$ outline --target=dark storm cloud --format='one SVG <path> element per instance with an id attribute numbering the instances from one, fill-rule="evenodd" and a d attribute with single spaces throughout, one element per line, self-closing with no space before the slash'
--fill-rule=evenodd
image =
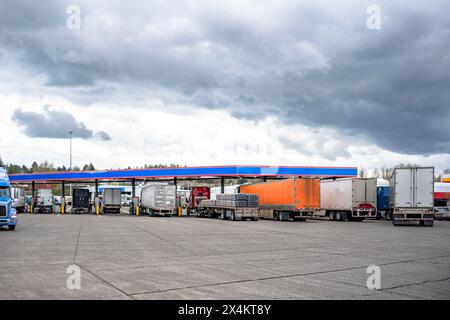
<path id="1" fill-rule="evenodd" d="M 47 106 L 44 106 L 44 113 L 23 111 L 19 108 L 15 110 L 12 116 L 12 121 L 20 127 L 26 135 L 32 138 L 44 138 L 65 139 L 69 137 L 69 131 L 73 131 L 73 137 L 82 139 L 97 138 L 103 141 L 111 140 L 110 136 L 105 132 L 102 131 L 98 132 L 88 129 L 84 123 L 77 121 L 73 115 L 67 112 L 63 111 L 54 110 Z"/>
<path id="2" fill-rule="evenodd" d="M 211 109 L 226 108 L 234 117 L 260 119 L 268 115 L 276 115 L 285 122 L 306 124 L 313 127 L 331 127 L 350 135 L 355 135 L 391 151 L 410 154 L 448 153 L 450 149 L 450 86 L 450 21 L 444 12 L 450 12 L 450 1 L 439 1 L 428 4 L 421 1 L 376 1 L 382 10 L 382 30 L 371 31 L 366 28 L 366 7 L 375 3 L 364 1 L 347 1 L 337 4 L 326 2 L 285 2 L 241 4 L 238 10 L 231 5 L 210 4 L 180 1 L 180 10 L 174 11 L 177 5 L 167 6 L 162 2 L 132 1 L 125 7 L 117 1 L 96 2 L 78 1 L 83 13 L 82 30 L 69 32 L 65 26 L 65 9 L 70 2 L 58 1 L 29 2 L 3 1 L 0 5 L 0 12 L 14 12 L 0 21 L 0 50 L 16 57 L 19 64 L 31 74 L 45 75 L 47 86 L 68 90 L 67 96 L 81 91 L 78 101 L 102 100 L 123 90 L 125 86 L 163 88 L 183 97 L 184 102 Z"/>

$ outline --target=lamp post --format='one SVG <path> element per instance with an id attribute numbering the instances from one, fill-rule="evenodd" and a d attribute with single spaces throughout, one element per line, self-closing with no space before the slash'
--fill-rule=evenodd
<path id="1" fill-rule="evenodd" d="M 70 139 L 70 158 L 69 171 L 72 171 L 72 139 L 73 131 L 71 131 L 73 130 L 69 131 Z M 70 196 L 72 196 L 72 182 L 70 185 Z"/>
<path id="2" fill-rule="evenodd" d="M 71 131 L 69 132 L 70 138 L 70 162 L 69 171 L 73 170 L 72 169 L 72 139 L 73 131 Z"/>

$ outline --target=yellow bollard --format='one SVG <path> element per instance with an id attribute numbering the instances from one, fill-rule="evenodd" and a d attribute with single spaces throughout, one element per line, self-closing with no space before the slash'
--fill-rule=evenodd
<path id="1" fill-rule="evenodd" d="M 63 203 L 61 206 L 61 214 L 63 215 L 65 212 L 65 207 Z"/>
<path id="2" fill-rule="evenodd" d="M 139 216 L 140 214 L 140 208 L 138 205 L 136 208 L 136 216 Z"/>
<path id="3" fill-rule="evenodd" d="M 99 215 L 100 213 L 100 207 L 98 206 L 96 206 L 96 214 Z"/>
<path id="4" fill-rule="evenodd" d="M 29 208 L 29 213 L 31 214 L 33 211 L 33 205 L 31 204 Z"/>
<path id="5" fill-rule="evenodd" d="M 178 216 L 181 217 L 182 215 L 182 208 L 180 207 L 178 207 Z"/>

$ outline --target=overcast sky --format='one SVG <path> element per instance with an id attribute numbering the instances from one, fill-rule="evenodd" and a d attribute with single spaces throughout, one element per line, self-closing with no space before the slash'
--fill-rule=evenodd
<path id="1" fill-rule="evenodd" d="M 233 1 L 121 1 L 117 0 L 91 1 L 34 1 L 2 0 L 0 4 L 0 156 L 7 162 L 30 164 L 34 160 L 48 160 L 59 166 L 69 164 L 69 131 L 73 131 L 74 165 L 92 162 L 99 168 L 120 168 L 148 163 L 175 163 L 190 165 L 249 164 L 274 165 L 352 165 L 365 168 L 388 167 L 402 162 L 436 166 L 440 171 L 450 166 L 450 1 L 291 1 Z M 376 5 L 380 10 L 379 29 L 368 28 L 367 21 L 374 17 L 369 5 Z M 81 20 L 77 19 L 77 8 L 81 9 Z"/>

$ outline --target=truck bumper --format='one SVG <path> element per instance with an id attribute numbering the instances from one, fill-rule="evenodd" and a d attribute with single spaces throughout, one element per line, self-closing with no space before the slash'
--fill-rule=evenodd
<path id="1" fill-rule="evenodd" d="M 434 219 L 434 214 L 420 211 L 403 211 L 401 212 L 395 211 L 393 215 L 393 219 L 398 222 L 405 222 L 405 223 L 409 221 L 433 221 Z"/>
<path id="2" fill-rule="evenodd" d="M 17 215 L 16 217 L 15 215 L 10 218 L 1 217 L 0 220 L 0 226 L 16 225 L 17 223 Z"/>
<path id="3" fill-rule="evenodd" d="M 353 212 L 353 216 L 355 217 L 366 218 L 375 218 L 376 216 L 376 210 L 357 210 Z"/>

